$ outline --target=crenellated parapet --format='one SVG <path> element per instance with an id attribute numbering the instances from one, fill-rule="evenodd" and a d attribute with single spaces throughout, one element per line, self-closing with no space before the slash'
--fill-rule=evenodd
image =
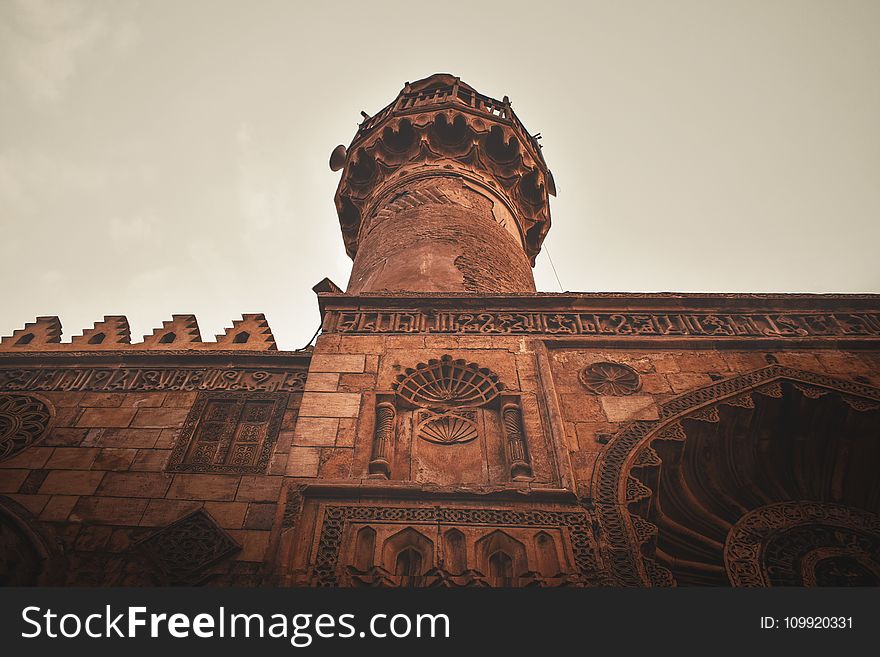
<path id="1" fill-rule="evenodd" d="M 22 328 L 14 331 L 11 336 L 0 337 L 0 349 L 30 349 L 55 345 L 61 343 L 62 327 L 60 320 L 57 316 L 44 316 L 38 318 L 33 322 L 26 323 Z"/>
<path id="2" fill-rule="evenodd" d="M 92 328 L 84 330 L 82 335 L 72 337 L 71 344 L 81 348 L 107 348 L 112 345 L 114 349 L 122 345 L 127 345 L 131 343 L 130 329 L 127 317 L 123 315 L 115 315 L 113 316 L 105 316 L 103 321 L 96 322 Z"/>
<path id="3" fill-rule="evenodd" d="M 187 314 L 173 315 L 171 320 L 164 322 L 139 342 L 132 343 L 128 318 L 123 315 L 106 316 L 79 335 L 74 335 L 69 342 L 62 342 L 62 326 L 58 316 L 45 316 L 28 323 L 8 336 L 0 338 L 0 352 L 93 351 L 178 351 L 187 350 L 218 351 L 278 351 L 272 331 L 265 316 L 261 314 L 245 314 L 222 334 L 216 336 L 216 341 L 203 341 L 195 315 Z"/>
<path id="4" fill-rule="evenodd" d="M 232 348 L 273 351 L 277 350 L 274 336 L 264 314 L 243 314 L 241 320 L 234 320 L 232 327 L 226 329 L 224 334 L 216 336 L 216 345 Z"/>

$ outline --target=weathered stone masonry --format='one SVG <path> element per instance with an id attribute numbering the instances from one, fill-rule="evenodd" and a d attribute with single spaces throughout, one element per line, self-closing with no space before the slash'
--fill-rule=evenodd
<path id="1" fill-rule="evenodd" d="M 326 280 L 316 287 L 323 329 L 312 349 L 279 352 L 265 317 L 247 314 L 214 341 L 202 341 L 195 316 L 179 314 L 133 345 L 125 316 L 110 316 L 65 343 L 58 318 L 41 317 L 0 341 L 0 582 L 8 584 L 104 585 L 511 586 L 800 586 L 880 584 L 880 295 L 536 293 L 530 267 L 550 226 L 549 197 L 557 191 L 537 140 L 522 126 L 509 101 L 486 97 L 451 75 L 438 75 L 407 85 L 389 106 L 364 120 L 350 146 L 335 149 L 330 166 L 342 173 L 335 201 L 353 272 L 345 292 Z"/>

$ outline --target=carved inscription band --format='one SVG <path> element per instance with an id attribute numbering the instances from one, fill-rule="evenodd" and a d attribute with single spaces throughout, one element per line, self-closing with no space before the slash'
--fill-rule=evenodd
<path id="1" fill-rule="evenodd" d="M 230 390 L 276 392 L 297 392 L 303 389 L 306 376 L 305 371 L 269 371 L 261 370 L 189 368 L 87 368 L 83 369 L 63 368 L 29 368 L 25 369 L 0 369 L 0 391 L 92 391 L 96 392 Z"/>
<path id="2" fill-rule="evenodd" d="M 529 334 L 615 336 L 660 336 L 786 338 L 821 337 L 880 337 L 880 313 L 816 313 L 722 314 L 700 313 L 676 314 L 642 313 L 534 313 L 492 312 L 478 313 L 444 312 L 433 313 L 392 311 L 333 311 L 326 314 L 324 332 L 353 334 L 368 333 L 505 334 Z"/>

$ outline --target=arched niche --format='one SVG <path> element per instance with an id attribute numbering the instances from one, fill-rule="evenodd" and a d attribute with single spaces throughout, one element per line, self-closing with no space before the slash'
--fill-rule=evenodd
<path id="1" fill-rule="evenodd" d="M 516 585 L 519 577 L 523 576 L 529 569 L 525 546 L 519 541 L 500 530 L 496 530 L 476 542 L 475 549 L 477 557 L 478 569 L 486 575 L 490 583 L 494 586 L 507 587 Z"/>
<path id="2" fill-rule="evenodd" d="M 535 551 L 538 561 L 537 566 L 537 570 L 543 577 L 557 577 L 562 573 L 555 540 L 546 532 L 542 531 L 535 534 L 534 541 Z"/>
<path id="3" fill-rule="evenodd" d="M 375 558 L 376 532 L 372 527 L 367 526 L 361 528 L 357 533 L 355 543 L 354 558 L 353 560 L 355 568 L 362 571 L 366 571 L 374 565 Z"/>
<path id="4" fill-rule="evenodd" d="M 594 485 L 607 556 L 617 582 L 624 585 L 805 586 L 880 583 L 880 480 L 875 473 L 880 457 L 880 390 L 867 385 L 773 365 L 684 394 L 662 406 L 660 422 L 634 422 L 613 438 L 599 458 Z M 766 537 L 755 548 L 754 537 L 762 532 Z"/>
<path id="5" fill-rule="evenodd" d="M 408 527 L 385 539 L 382 550 L 384 568 L 398 579 L 398 583 L 403 586 L 417 586 L 421 584 L 425 573 L 433 567 L 434 561 L 434 543 L 420 532 L 410 527 Z"/>
<path id="6" fill-rule="evenodd" d="M 467 564 L 466 541 L 464 534 L 458 530 L 453 528 L 446 531 L 443 536 L 444 556 L 444 566 L 446 571 L 453 575 L 458 575 L 463 573 L 468 568 Z"/>

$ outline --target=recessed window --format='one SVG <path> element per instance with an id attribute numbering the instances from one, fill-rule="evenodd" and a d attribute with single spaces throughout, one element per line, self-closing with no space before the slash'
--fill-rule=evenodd
<path id="1" fill-rule="evenodd" d="M 168 470 L 182 472 L 211 472 L 264 473 L 267 469 L 272 450 L 277 438 L 286 404 L 287 395 L 280 393 L 227 393 L 201 393 L 192 409 L 182 430 L 180 438 L 172 453 Z"/>

